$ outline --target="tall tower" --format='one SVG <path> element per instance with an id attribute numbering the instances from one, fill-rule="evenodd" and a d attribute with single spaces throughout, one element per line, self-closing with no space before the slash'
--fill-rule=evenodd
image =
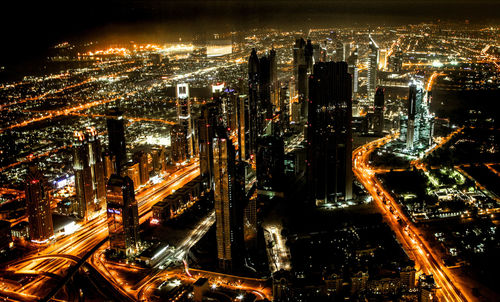
<path id="1" fill-rule="evenodd" d="M 192 123 L 191 112 L 191 104 L 189 92 L 189 88 L 188 84 L 185 83 L 181 84 L 177 84 L 176 89 L 177 102 L 176 103 L 177 107 L 178 123 L 183 129 L 185 133 L 186 139 L 187 144 L 185 146 L 187 154 L 189 158 L 194 156 L 195 151 L 194 142 L 194 135 Z"/>
<path id="2" fill-rule="evenodd" d="M 375 134 L 380 135 L 382 134 L 384 125 L 384 89 L 380 87 L 378 87 L 375 94 L 374 101 L 374 130 Z"/>
<path id="3" fill-rule="evenodd" d="M 273 64 L 269 56 L 262 56 L 259 60 L 259 71 L 258 75 L 259 83 L 259 99 L 257 104 L 258 114 L 257 118 L 258 122 L 258 135 L 262 135 L 265 131 L 273 117 L 273 109 L 271 101 L 271 96 L 272 92 L 271 87 L 272 66 Z"/>
<path id="4" fill-rule="evenodd" d="M 297 91 L 298 99 L 300 106 L 300 110 L 301 120 L 305 120 L 307 117 L 306 113 L 308 89 L 308 83 L 307 79 L 308 75 L 308 63 L 311 63 L 306 60 L 306 43 L 304 39 L 301 38 L 296 40 L 293 51 L 295 87 Z"/>
<path id="5" fill-rule="evenodd" d="M 138 206 L 135 198 L 133 181 L 127 176 L 123 177 L 113 174 L 107 184 L 107 206 L 108 226 L 110 242 L 110 248 L 118 252 L 123 252 L 128 256 L 136 254 L 140 247 Z"/>
<path id="6" fill-rule="evenodd" d="M 352 99 L 357 99 L 358 89 L 358 66 L 357 68 L 358 62 L 358 50 L 356 47 L 354 50 L 348 58 L 347 60 L 348 66 L 348 73 L 351 74 L 352 78 Z"/>
<path id="7" fill-rule="evenodd" d="M 247 132 L 248 134 L 247 127 L 247 107 L 246 105 L 248 97 L 245 95 L 239 95 L 237 99 L 236 108 L 236 118 L 237 126 L 238 144 L 239 148 L 238 152 L 240 161 L 248 159 L 247 140 Z"/>
<path id="8" fill-rule="evenodd" d="M 213 140 L 214 172 L 214 196 L 216 216 L 216 225 L 217 253 L 219 261 L 219 268 L 224 271 L 229 272 L 238 267 L 242 264 L 243 230 L 243 213 L 244 207 L 243 203 L 244 185 L 238 180 L 241 180 L 239 165 L 236 164 L 234 147 L 223 129 L 218 128 L 216 132 L 216 136 Z"/>
<path id="9" fill-rule="evenodd" d="M 417 86 L 413 82 L 409 87 L 408 104 L 407 102 L 408 108 L 407 132 L 406 139 L 406 148 L 410 150 L 414 149 L 415 131 L 415 121 L 417 110 L 417 101 L 418 103 L 417 94 Z"/>
<path id="10" fill-rule="evenodd" d="M 29 166 L 27 175 L 25 191 L 29 228 L 29 234 L 31 242 L 40 243 L 45 243 L 54 235 L 53 227 L 50 204 L 50 198 L 49 189 L 45 178 L 36 166 Z"/>
<path id="11" fill-rule="evenodd" d="M 185 132 L 185 128 L 178 124 L 171 126 L 170 136 L 171 144 L 171 154 L 170 159 L 173 164 L 182 162 L 186 160 L 188 156 L 187 153 L 187 146 L 186 148 L 187 142 Z"/>
<path id="12" fill-rule="evenodd" d="M 83 131 L 74 131 L 74 138 L 73 161 L 73 167 L 75 175 L 75 185 L 77 204 L 76 210 L 78 217 L 86 221 L 96 217 L 104 205 L 106 197 L 104 166 L 101 147 L 96 130 L 92 127 L 88 127 L 85 135 Z"/>
<path id="13" fill-rule="evenodd" d="M 277 74 L 277 60 L 276 51 L 273 47 L 269 52 L 270 70 L 270 99 L 272 106 L 277 107 L 279 107 L 279 86 Z"/>
<path id="14" fill-rule="evenodd" d="M 307 163 L 307 175 L 310 199 L 319 205 L 340 200 L 347 200 L 352 199 L 352 144 L 351 121 L 352 110 L 351 95 L 351 77 L 347 72 L 347 64 L 343 62 L 322 62 L 314 65 L 314 72 L 310 79 L 310 91 L 309 95 L 310 105 L 307 133 L 308 158 Z"/>
<path id="15" fill-rule="evenodd" d="M 248 101 L 248 122 L 249 138 L 247 146 L 248 146 L 247 151 L 248 149 L 249 154 L 255 154 L 256 150 L 257 138 L 259 130 L 258 129 L 258 109 L 259 87 L 259 59 L 255 49 L 253 49 L 249 58 L 248 65 L 248 80 L 249 90 Z"/>
<path id="16" fill-rule="evenodd" d="M 375 91 L 377 83 L 377 73 L 379 61 L 379 48 L 377 44 L 369 34 L 369 46 L 370 52 L 368 56 L 368 78 L 367 85 L 368 97 L 369 99 L 373 98 Z"/>
<path id="17" fill-rule="evenodd" d="M 198 134 L 200 166 L 200 174 L 205 185 L 205 189 L 213 189 L 213 156 L 212 141 L 214 137 L 214 132 L 217 125 L 217 106 L 212 103 L 204 105 L 201 109 L 201 115 L 198 119 Z"/>
<path id="18" fill-rule="evenodd" d="M 148 154 L 143 151 L 139 151 L 134 154 L 134 161 L 139 164 L 139 169 L 140 181 L 139 185 L 143 185 L 147 183 L 149 180 L 149 169 Z"/>
<path id="19" fill-rule="evenodd" d="M 272 135 L 267 135 L 259 138 L 258 145 L 258 150 L 256 158 L 257 187 L 259 190 L 273 192 L 283 192 L 284 166 L 284 146 L 283 139 Z"/>
<path id="20" fill-rule="evenodd" d="M 118 108 L 112 108 L 105 114 L 108 116 L 107 121 L 107 125 L 109 145 L 109 150 L 111 154 L 115 159 L 115 167 L 114 171 L 119 174 L 122 166 L 126 164 L 127 160 L 126 149 L 125 132 L 123 114 Z"/>

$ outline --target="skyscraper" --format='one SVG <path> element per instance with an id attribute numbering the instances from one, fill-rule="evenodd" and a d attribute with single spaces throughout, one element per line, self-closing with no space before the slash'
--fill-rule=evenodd
<path id="1" fill-rule="evenodd" d="M 351 118 L 352 113 L 351 92 L 351 76 L 347 72 L 347 64 L 343 62 L 326 62 L 314 64 L 314 72 L 310 79 L 310 90 L 309 94 L 310 106 L 307 133 L 307 146 L 308 150 L 307 169 L 307 174 L 309 193 L 309 198 L 318 205 L 352 198 L 352 171 L 351 167 L 352 149 Z"/>
<path id="2" fill-rule="evenodd" d="M 306 59 L 306 43 L 304 39 L 300 38 L 301 39 L 297 39 L 293 49 L 293 63 L 294 71 L 295 87 L 297 91 L 298 101 L 300 105 L 301 113 L 300 111 L 301 119 L 304 120 L 307 118 L 306 113 L 307 102 L 306 99 L 308 94 L 307 90 L 308 86 L 307 76 L 308 78 L 308 62 Z"/>
<path id="3" fill-rule="evenodd" d="M 406 150 L 412 152 L 420 149 L 424 149 L 433 143 L 434 115 L 429 112 L 429 103 L 427 99 L 427 93 L 424 88 L 422 82 L 418 80 L 412 80 L 409 86 L 409 90 L 407 106 L 407 116 L 402 116 L 400 122 L 400 139 L 406 142 Z"/>
<path id="4" fill-rule="evenodd" d="M 244 186 L 241 182 L 241 166 L 236 164 L 234 147 L 223 129 L 219 128 L 216 132 L 216 137 L 213 138 L 214 174 L 214 195 L 216 218 L 217 253 L 219 261 L 219 268 L 224 271 L 228 272 L 241 266 L 243 258 L 242 254 L 243 242 L 243 216 L 244 206 L 243 202 Z"/>
<path id="5" fill-rule="evenodd" d="M 410 84 L 409 88 L 408 103 L 407 102 L 408 108 L 407 130 L 406 139 L 406 148 L 410 150 L 414 148 L 415 132 L 415 120 L 417 108 L 419 104 L 418 104 L 421 100 L 421 91 L 417 90 L 417 86 L 414 84 Z"/>
<path id="6" fill-rule="evenodd" d="M 353 52 L 350 55 L 347 60 L 348 66 L 348 73 L 351 74 L 352 78 L 352 96 L 353 100 L 357 99 L 358 89 L 358 66 L 357 68 L 358 62 L 358 50 L 356 47 Z"/>
<path id="7" fill-rule="evenodd" d="M 128 256 L 133 255 L 138 251 L 140 247 L 138 206 L 135 198 L 133 181 L 127 176 L 123 177 L 113 174 L 107 184 L 107 211 L 110 248 L 117 252 L 121 252 Z"/>
<path id="8" fill-rule="evenodd" d="M 246 125 L 247 123 L 247 108 L 246 104 L 248 99 L 247 95 L 239 95 L 237 99 L 236 110 L 237 133 L 239 150 L 238 149 L 239 158 L 238 156 L 239 161 L 248 159 L 248 154 L 246 142 L 247 142 L 247 133 L 248 133 Z"/>
<path id="9" fill-rule="evenodd" d="M 126 148 L 125 133 L 123 114 L 118 108 L 112 108 L 105 114 L 109 117 L 107 119 L 107 123 L 109 146 L 109 150 L 111 154 L 115 159 L 115 171 L 119 174 L 122 166 L 127 162 Z"/>
<path id="10" fill-rule="evenodd" d="M 212 141 L 214 137 L 214 132 L 217 125 L 217 105 L 210 103 L 201 107 L 201 114 L 197 121 L 198 123 L 198 137 L 199 147 L 200 169 L 200 173 L 205 189 L 213 189 L 213 156 Z"/>
<path id="11" fill-rule="evenodd" d="M 177 84 L 176 89 L 177 102 L 176 103 L 177 107 L 178 123 L 182 128 L 185 134 L 186 138 L 186 143 L 185 147 L 186 149 L 186 153 L 189 158 L 195 155 L 194 139 L 194 135 L 192 123 L 191 112 L 191 103 L 188 84 Z"/>
<path id="12" fill-rule="evenodd" d="M 78 217 L 86 221 L 96 217 L 104 205 L 106 197 L 106 188 L 104 170 L 104 165 L 100 142 L 96 130 L 92 127 L 88 127 L 85 134 L 83 131 L 74 131 L 74 138 L 73 161 L 73 167 L 75 175 L 76 205 L 76 210 Z"/>
<path id="13" fill-rule="evenodd" d="M 45 178 L 36 166 L 29 166 L 27 175 L 25 191 L 27 212 L 28 216 L 30 241 L 37 243 L 45 243 L 54 235 L 50 203 L 50 198 L 49 189 Z"/>
<path id="14" fill-rule="evenodd" d="M 259 60 L 259 71 L 258 75 L 259 83 L 259 98 L 257 104 L 258 113 L 257 120 L 258 135 L 262 135 L 266 130 L 269 124 L 273 117 L 273 106 L 271 102 L 271 76 L 273 72 L 272 69 L 273 64 L 269 56 L 262 56 Z"/>
<path id="15" fill-rule="evenodd" d="M 271 105 L 275 107 L 279 107 L 279 84 L 277 74 L 277 60 L 276 51 L 273 47 L 273 49 L 271 49 L 269 53 L 270 69 L 270 99 Z"/>
<path id="16" fill-rule="evenodd" d="M 248 84 L 249 88 L 248 103 L 248 140 L 247 149 L 250 154 L 255 154 L 258 134 L 258 112 L 257 110 L 259 94 L 259 59 L 255 49 L 253 49 L 249 58 L 248 65 Z"/>
<path id="17" fill-rule="evenodd" d="M 370 52 L 368 56 L 368 71 L 367 90 L 369 99 L 373 98 L 375 91 L 377 83 L 377 73 L 379 61 L 379 48 L 377 44 L 369 34 L 369 46 Z"/>
<path id="18" fill-rule="evenodd" d="M 257 187 L 260 191 L 275 192 L 283 192 L 284 168 L 284 146 L 283 139 L 272 135 L 267 135 L 259 138 L 258 143 L 258 149 L 256 159 Z"/>
<path id="19" fill-rule="evenodd" d="M 187 141 L 186 137 L 185 128 L 178 124 L 171 126 L 170 136 L 171 146 L 171 153 L 170 160 L 172 164 L 183 162 L 188 158 L 186 144 L 187 146 Z"/>
<path id="20" fill-rule="evenodd" d="M 149 168 L 148 155 L 146 152 L 142 151 L 137 151 L 139 152 L 134 153 L 134 161 L 139 164 L 140 182 L 139 186 L 140 185 L 142 185 L 146 184 L 149 180 Z"/>
<path id="21" fill-rule="evenodd" d="M 380 87 L 378 87 L 375 94 L 374 101 L 374 131 L 376 135 L 381 135 L 383 131 L 384 125 L 384 89 Z"/>

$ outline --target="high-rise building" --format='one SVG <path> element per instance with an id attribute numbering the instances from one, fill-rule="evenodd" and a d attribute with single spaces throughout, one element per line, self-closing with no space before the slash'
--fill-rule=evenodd
<path id="1" fill-rule="evenodd" d="M 247 149 L 249 154 L 255 154 L 256 151 L 257 139 L 259 131 L 258 128 L 258 109 L 259 87 L 259 70 L 260 66 L 258 57 L 255 49 L 253 49 L 249 58 L 248 65 L 248 84 L 249 88 L 248 101 L 248 140 Z"/>
<path id="2" fill-rule="evenodd" d="M 214 174 L 214 195 L 216 218 L 217 253 L 219 261 L 219 268 L 224 271 L 231 271 L 241 266 L 243 258 L 242 252 L 243 242 L 243 214 L 244 206 L 243 202 L 244 190 L 244 183 L 241 183 L 241 166 L 236 164 L 235 157 L 235 151 L 232 144 L 224 130 L 219 128 L 216 132 L 216 137 L 213 138 Z"/>
<path id="3" fill-rule="evenodd" d="M 153 148 L 151 153 L 152 159 L 152 167 L 155 174 L 160 174 L 166 171 L 166 150 L 164 146 L 160 146 L 160 147 Z"/>
<path id="4" fill-rule="evenodd" d="M 104 172 L 105 181 L 107 182 L 112 174 L 114 174 L 118 171 L 115 171 L 115 159 L 113 155 L 109 152 L 107 152 L 103 154 Z"/>
<path id="5" fill-rule="evenodd" d="M 309 39 L 308 39 L 304 49 L 304 53 L 306 66 L 306 72 L 305 76 L 306 78 L 304 81 L 305 87 L 302 87 L 303 93 L 299 91 L 299 95 L 303 95 L 304 99 L 302 101 L 299 99 L 301 102 L 301 111 L 302 119 L 304 122 L 307 120 L 309 104 L 307 97 L 309 93 L 309 84 L 307 79 L 311 75 L 313 68 L 314 60 L 313 62 L 314 52 L 314 47 Z M 303 72 L 301 74 L 303 77 Z"/>
<path id="6" fill-rule="evenodd" d="M 384 89 L 380 87 L 378 87 L 375 94 L 374 101 L 374 119 L 373 123 L 374 127 L 374 133 L 377 135 L 381 135 L 383 131 L 384 127 Z"/>
<path id="7" fill-rule="evenodd" d="M 351 44 L 350 42 L 346 42 L 344 43 L 343 44 L 343 57 L 342 61 L 347 62 L 348 59 L 351 53 Z"/>
<path id="8" fill-rule="evenodd" d="M 269 53 L 270 69 L 270 99 L 271 105 L 275 107 L 279 107 L 279 85 L 277 73 L 277 60 L 276 51 L 273 47 L 273 49 L 271 49 Z"/>
<path id="9" fill-rule="evenodd" d="M 124 176 L 122 177 L 128 176 L 132 181 L 134 190 L 138 189 L 141 183 L 140 174 L 140 167 L 139 163 L 129 162 L 124 166 L 122 167 L 122 171 L 121 176 Z"/>
<path id="10" fill-rule="evenodd" d="M 335 41 L 335 60 L 336 62 L 345 61 L 344 46 L 344 45 L 340 40 L 336 40 L 338 41 Z"/>
<path id="11" fill-rule="evenodd" d="M 200 173 L 205 189 L 213 189 L 213 156 L 212 141 L 214 137 L 214 132 L 217 125 L 217 120 L 218 110 L 216 104 L 210 103 L 205 105 L 201 109 L 201 114 L 197 121 L 198 121 L 198 137 L 199 149 L 200 169 Z"/>
<path id="12" fill-rule="evenodd" d="M 300 107 L 301 120 L 307 119 L 307 111 L 308 79 L 308 71 L 310 72 L 307 65 L 312 62 L 306 56 L 306 43 L 304 39 L 301 38 L 296 40 L 293 51 L 293 58 L 295 86 L 297 92 L 298 100 Z M 310 55 L 312 60 L 313 53 L 310 53 L 310 48 L 308 51 L 308 56 Z"/>
<path id="13" fill-rule="evenodd" d="M 358 50 L 356 47 L 353 52 L 350 55 L 347 60 L 348 66 L 348 73 L 351 74 L 352 78 L 352 96 L 353 100 L 357 99 L 358 91 L 358 66 L 357 68 L 358 62 Z"/>
<path id="14" fill-rule="evenodd" d="M 392 56 L 389 57 L 389 62 L 391 71 L 395 73 L 400 73 L 402 70 L 403 58 L 403 54 L 401 50 L 399 49 L 397 49 Z"/>
<path id="15" fill-rule="evenodd" d="M 427 93 L 423 87 L 422 81 L 414 80 L 410 83 L 407 107 L 407 116 L 402 116 L 400 122 L 400 139 L 406 141 L 406 149 L 409 151 L 424 149 L 432 144 L 434 124 L 434 115 L 429 112 L 429 103 L 427 99 Z"/>
<path id="16" fill-rule="evenodd" d="M 309 198 L 318 205 L 344 200 L 352 199 L 352 148 L 351 117 L 352 113 L 351 90 L 351 77 L 347 72 L 347 63 L 343 62 L 322 62 L 314 65 L 314 72 L 310 79 L 310 90 L 309 95 L 310 107 L 307 131 L 307 146 L 308 150 L 307 167 L 307 176 L 309 192 Z"/>
<path id="17" fill-rule="evenodd" d="M 256 161 L 257 187 L 259 191 L 274 192 L 283 192 L 284 168 L 284 146 L 283 139 L 279 137 L 270 135 L 259 137 Z"/>
<path id="18" fill-rule="evenodd" d="M 127 176 L 123 177 L 113 174 L 107 184 L 107 208 L 108 224 L 110 248 L 115 251 L 123 253 L 128 256 L 136 254 L 140 247 L 138 206 L 135 198 L 133 181 Z"/>
<path id="19" fill-rule="evenodd" d="M 148 155 L 146 152 L 142 151 L 137 151 L 139 152 L 134 153 L 134 161 L 139 164 L 140 183 L 138 184 L 142 185 L 146 184 L 149 180 L 149 168 Z"/>
<path id="20" fill-rule="evenodd" d="M 237 133 L 238 149 L 238 157 L 239 161 L 248 159 L 248 154 L 246 142 L 247 142 L 248 133 L 246 125 L 247 124 L 248 116 L 247 112 L 248 112 L 246 104 L 248 99 L 247 95 L 239 95 L 237 99 L 236 110 Z"/>
<path id="21" fill-rule="evenodd" d="M 258 75 L 259 83 L 259 98 L 257 104 L 258 115 L 257 116 L 257 126 L 258 136 L 262 135 L 266 130 L 269 124 L 273 117 L 273 105 L 271 102 L 271 75 L 277 71 L 272 71 L 273 63 L 270 56 L 262 56 L 259 60 L 259 71 Z M 273 60 L 276 60 L 275 56 Z"/>
<path id="22" fill-rule="evenodd" d="M 400 272 L 400 275 L 401 285 L 407 289 L 411 289 L 415 288 L 415 283 L 416 271 L 414 267 L 414 266 L 413 262 L 412 264 L 402 268 Z"/>
<path id="23" fill-rule="evenodd" d="M 185 83 L 181 84 L 177 84 L 176 89 L 177 103 L 176 101 L 177 109 L 178 123 L 182 128 L 185 134 L 186 139 L 185 150 L 186 153 L 189 158 L 195 155 L 194 137 L 194 133 L 192 124 L 191 111 L 191 103 L 189 91 L 189 85 Z"/>
<path id="24" fill-rule="evenodd" d="M 415 126 L 419 127 L 419 123 L 414 123 L 417 116 L 417 109 L 420 105 L 423 95 L 423 88 L 419 87 L 415 84 L 410 84 L 409 89 L 408 101 L 407 105 L 408 115 L 407 123 L 406 144 L 406 148 L 410 150 L 414 148 L 414 141 L 418 139 L 418 128 L 417 131 L 417 137 L 415 137 Z"/>
<path id="25" fill-rule="evenodd" d="M 170 136 L 171 146 L 171 154 L 170 159 L 172 164 L 183 162 L 187 159 L 187 147 L 186 149 L 187 142 L 185 132 L 185 128 L 178 124 L 171 126 Z"/>
<path id="26" fill-rule="evenodd" d="M 368 74 L 367 87 L 368 97 L 370 100 L 374 96 L 377 83 L 377 73 L 379 61 L 379 47 L 369 34 L 369 47 L 370 51 L 368 57 Z"/>
<path id="27" fill-rule="evenodd" d="M 85 134 L 83 131 L 74 131 L 74 138 L 73 161 L 73 167 L 75 175 L 76 205 L 75 209 L 78 217 L 86 221 L 96 217 L 104 205 L 106 197 L 106 189 L 104 163 L 102 156 L 101 145 L 96 130 L 92 127 L 88 127 Z"/>
<path id="28" fill-rule="evenodd" d="M 436 301 L 436 292 L 437 288 L 433 275 L 420 274 L 418 282 L 418 302 L 427 302 Z"/>
<path id="29" fill-rule="evenodd" d="M 109 150 L 111 154 L 115 159 L 115 169 L 116 173 L 120 173 L 121 167 L 126 164 L 127 160 L 126 148 L 125 133 L 123 114 L 118 108 L 112 108 L 106 113 L 107 117 L 107 125 L 109 145 Z"/>
<path id="30" fill-rule="evenodd" d="M 36 166 L 29 166 L 27 175 L 25 191 L 27 212 L 28 216 L 30 241 L 37 243 L 46 243 L 54 234 L 51 209 L 49 188 L 45 178 Z"/>

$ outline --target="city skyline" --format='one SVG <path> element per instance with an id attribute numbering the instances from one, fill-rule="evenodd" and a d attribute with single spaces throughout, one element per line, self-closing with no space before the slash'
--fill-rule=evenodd
<path id="1" fill-rule="evenodd" d="M 407 5 L 401 1 L 209 1 L 167 2 L 148 0 L 103 3 L 96 15 L 110 18 L 87 21 L 88 6 L 68 13 L 70 8 L 49 4 L 38 12 L 62 15 L 57 24 L 51 20 L 24 36 L 20 26 L 6 36 L 9 41 L 0 75 L 0 298 L 12 301 L 70 301 L 74 300 L 163 301 L 429 301 L 483 302 L 499 300 L 498 280 L 500 241 L 500 109 L 500 27 L 494 14 L 479 21 L 476 9 L 496 8 L 493 2 L 424 1 Z M 59 30 L 31 40 L 32 48 L 15 43 L 53 26 Z M 63 26 L 65 17 L 75 16 L 74 23 Z M 22 25 L 31 27 L 36 18 Z M 29 7 L 26 14 L 40 6 Z"/>

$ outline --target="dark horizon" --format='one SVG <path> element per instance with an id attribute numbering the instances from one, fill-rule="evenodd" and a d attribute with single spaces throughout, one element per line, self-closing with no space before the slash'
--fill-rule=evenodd
<path id="1" fill-rule="evenodd" d="M 28 61 L 39 56 L 49 47 L 63 41 L 122 40 L 142 38 L 157 41 L 174 41 L 180 38 L 188 39 L 197 33 L 204 32 L 242 30 L 250 28 L 275 27 L 279 29 L 306 29 L 310 27 L 360 25 L 396 25 L 429 22 L 447 21 L 462 22 L 469 20 L 470 24 L 494 24 L 499 22 L 500 3 L 496 1 L 457 1 L 447 0 L 410 2 L 395 0 L 379 1 L 375 2 L 366 0 L 352 1 L 339 0 L 335 1 L 233 1 L 221 0 L 203 1 L 199 0 L 183 1 L 160 1 L 156 0 L 140 1 L 130 0 L 120 1 L 114 0 L 102 2 L 90 0 L 79 6 L 60 1 L 29 4 L 18 2 L 8 4 L 4 11 L 8 13 L 2 19 L 2 28 L 6 29 L 3 36 L 4 46 L 0 62 L 4 66 L 9 66 L 21 60 Z"/>

